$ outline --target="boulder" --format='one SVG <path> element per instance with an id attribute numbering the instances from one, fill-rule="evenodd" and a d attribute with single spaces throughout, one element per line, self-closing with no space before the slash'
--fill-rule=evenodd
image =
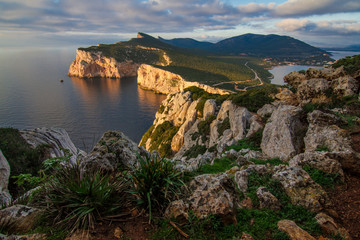
<path id="1" fill-rule="evenodd" d="M 335 154 L 330 154 L 327 152 L 306 152 L 297 155 L 289 161 L 289 166 L 292 167 L 298 166 L 302 167 L 306 165 L 312 168 L 318 169 L 327 173 L 334 174 L 336 174 L 342 179 L 340 180 L 344 181 L 344 173 L 341 165 L 339 161 L 333 158 L 330 158 Z"/>
<path id="2" fill-rule="evenodd" d="M 106 131 L 103 135 L 99 141 L 94 147 L 93 149 L 87 156 L 80 158 L 80 163 L 82 168 L 86 170 L 102 170 L 111 172 L 115 170 L 120 166 L 127 168 L 131 168 L 137 165 L 137 154 L 146 155 L 146 153 L 141 149 L 131 140 L 120 131 Z"/>
<path id="3" fill-rule="evenodd" d="M 277 107 L 271 104 L 265 104 L 264 106 L 260 108 L 257 112 L 257 114 L 263 118 L 266 117 L 270 117 L 275 110 L 277 109 Z"/>
<path id="4" fill-rule="evenodd" d="M 0 151 L 0 206 L 2 205 L 6 205 L 10 204 L 11 200 L 11 195 L 9 194 L 8 187 L 9 180 L 10 174 L 10 166 L 7 160 L 3 154 L 1 150 Z"/>
<path id="5" fill-rule="evenodd" d="M 183 200 L 183 202 L 179 201 L 170 204 L 166 211 L 169 217 L 177 215 L 179 217 L 188 218 L 187 213 L 191 209 L 195 216 L 200 219 L 204 219 L 211 215 L 217 215 L 221 216 L 224 222 L 232 222 L 236 221 L 235 215 L 239 200 L 237 196 L 236 189 L 233 180 L 224 173 L 222 174 L 208 174 L 196 176 L 190 183 L 189 186 L 190 193 L 189 197 Z"/>
<path id="6" fill-rule="evenodd" d="M 78 155 L 86 155 L 85 152 L 77 148 L 71 140 L 68 134 L 65 129 L 59 128 L 48 128 L 42 127 L 44 128 L 29 129 L 20 131 L 21 136 L 25 139 L 27 143 L 31 145 L 34 148 L 41 145 L 49 146 L 45 150 L 45 154 L 46 158 L 61 157 L 65 156 L 68 150 L 70 155 L 71 153 L 70 162 L 75 163 Z"/>
<path id="7" fill-rule="evenodd" d="M 339 235 L 344 239 L 348 240 L 352 239 L 346 229 L 345 229 L 341 227 L 336 224 L 333 218 L 324 213 L 320 213 L 316 215 L 315 218 L 317 221 L 317 222 L 321 227 L 324 233 L 325 232 L 326 233 L 334 236 Z"/>
<path id="8" fill-rule="evenodd" d="M 335 79 L 331 82 L 334 94 L 335 94 L 342 97 L 345 96 L 349 96 L 357 94 L 359 89 L 359 83 L 357 80 L 350 76 L 343 76 L 336 79 Z"/>
<path id="9" fill-rule="evenodd" d="M 309 123 L 309 127 L 304 139 L 305 143 L 305 151 L 315 151 L 319 147 L 327 147 L 331 151 L 352 151 L 351 142 L 347 132 L 339 127 L 343 122 L 340 118 L 332 114 L 323 112 L 318 110 L 316 110 L 311 113 L 309 113 L 307 118 Z"/>
<path id="10" fill-rule="evenodd" d="M 268 168 L 264 165 L 257 165 L 251 164 L 253 165 L 250 165 L 245 169 L 239 171 L 235 173 L 235 177 L 234 178 L 235 182 L 237 185 L 239 190 L 245 195 L 246 195 L 248 187 L 248 179 L 249 177 L 252 173 L 256 173 L 260 175 L 266 174 L 271 172 L 271 169 Z"/>
<path id="11" fill-rule="evenodd" d="M 279 230 L 286 233 L 290 238 L 292 240 L 317 240 L 304 230 L 297 226 L 295 222 L 290 220 L 280 220 L 277 225 Z"/>
<path id="12" fill-rule="evenodd" d="M 306 124 L 302 116 L 302 110 L 301 108 L 288 105 L 280 105 L 272 114 L 270 118 L 265 126 L 262 139 L 261 146 L 262 152 L 270 158 L 279 158 L 284 161 L 286 161 L 303 151 L 304 144 L 303 139 L 305 134 Z"/>
<path id="13" fill-rule="evenodd" d="M 263 187 L 259 187 L 256 192 L 258 198 L 260 203 L 260 208 L 264 208 L 271 209 L 275 211 L 280 210 L 281 208 L 281 204 L 279 201 L 267 188 Z"/>
<path id="14" fill-rule="evenodd" d="M 311 211 L 318 212 L 327 207 L 327 200 L 328 198 L 326 193 L 320 185 L 314 182 L 306 171 L 299 167 L 291 167 L 283 165 L 279 165 L 274 168 L 274 173 L 272 178 L 281 182 L 282 187 L 287 195 L 290 199 L 293 205 L 300 205 L 310 210 Z"/>
<path id="15" fill-rule="evenodd" d="M 0 210 L 0 228 L 5 230 L 9 233 L 15 233 L 19 234 L 27 232 L 32 229 L 35 225 L 41 213 L 42 212 L 38 209 L 22 205 L 16 205 Z"/>
<path id="16" fill-rule="evenodd" d="M 325 79 L 319 78 L 310 78 L 312 79 L 302 81 L 300 85 L 298 86 L 296 94 L 300 102 L 308 102 L 307 100 L 311 101 L 312 102 L 326 102 L 328 99 L 326 95 L 327 90 L 329 90 L 331 86 L 330 82 Z"/>
<path id="17" fill-rule="evenodd" d="M 203 118 L 206 119 L 211 116 L 214 115 L 215 115 L 216 109 L 216 101 L 213 99 L 210 99 L 206 100 L 206 101 L 204 105 L 203 114 Z"/>
<path id="18" fill-rule="evenodd" d="M 246 135 L 246 138 L 252 137 L 253 136 L 262 129 L 263 129 L 265 125 L 263 123 L 260 116 L 258 115 L 253 115 L 250 119 L 249 121 L 250 125 L 249 129 Z"/>

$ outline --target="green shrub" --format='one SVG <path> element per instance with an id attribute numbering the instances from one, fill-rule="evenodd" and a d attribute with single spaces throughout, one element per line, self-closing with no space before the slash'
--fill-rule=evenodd
<path id="1" fill-rule="evenodd" d="M 202 118 L 203 116 L 203 111 L 205 103 L 207 99 L 201 99 L 197 105 L 196 107 L 197 113 L 200 115 L 197 117 Z"/>
<path id="2" fill-rule="evenodd" d="M 342 183 L 338 174 L 335 174 L 327 173 L 321 170 L 313 168 L 307 165 L 306 164 L 303 168 L 310 176 L 314 181 L 320 185 L 325 188 L 334 188 L 336 184 Z"/>
<path id="3" fill-rule="evenodd" d="M 129 202 L 129 195 L 125 192 L 128 188 L 128 183 L 126 183 L 123 176 L 113 176 L 106 174 L 103 175 L 98 172 L 84 174 L 81 170 L 78 164 L 71 166 L 67 165 L 55 171 L 54 175 L 49 182 L 44 185 L 43 199 L 40 199 L 40 203 L 45 207 L 45 215 L 48 219 L 52 220 L 54 225 L 58 225 L 67 230 L 74 231 L 77 229 L 89 229 L 93 228 L 96 221 L 112 214 L 124 211 Z"/>
<path id="4" fill-rule="evenodd" d="M 246 107 L 249 111 L 254 112 L 255 112 L 259 109 L 265 104 L 269 104 L 275 100 L 269 95 L 277 93 L 278 91 L 276 87 L 272 85 L 268 85 L 260 88 L 256 88 L 250 89 L 246 91 L 231 95 L 229 98 L 231 100 L 236 104 L 240 106 Z"/>
<path id="5" fill-rule="evenodd" d="M 228 170 L 234 166 L 235 162 L 235 160 L 231 159 L 225 157 L 225 158 L 215 159 L 213 164 L 207 164 L 200 166 L 201 167 L 197 170 L 196 175 L 203 174 L 212 174 L 224 172 Z"/>
<path id="6" fill-rule="evenodd" d="M 216 127 L 218 127 L 217 131 L 218 131 L 219 136 L 222 136 L 225 130 L 230 129 L 230 122 L 229 117 L 227 117 Z"/>
<path id="7" fill-rule="evenodd" d="M 203 154 L 205 153 L 207 149 L 206 146 L 202 145 L 195 145 L 193 146 L 184 153 L 184 157 L 185 156 L 189 158 L 196 158 L 198 155 Z"/>
<path id="8" fill-rule="evenodd" d="M 154 129 L 154 127 L 151 127 L 145 134 L 142 141 L 141 140 L 141 145 L 143 145 L 146 143 L 145 139 L 150 137 L 152 141 L 151 142 L 150 151 L 157 150 L 161 156 L 166 157 L 171 157 L 173 154 L 171 147 L 171 143 L 172 139 L 175 135 L 179 129 L 179 127 L 174 126 L 168 121 L 166 121 L 155 128 L 151 134 L 150 129 Z"/>
<path id="9" fill-rule="evenodd" d="M 331 152 L 329 148 L 325 146 L 320 146 L 318 147 L 317 147 L 315 151 L 322 151 Z"/>
<path id="10" fill-rule="evenodd" d="M 19 130 L 11 128 L 0 128 L 0 148 L 8 161 L 10 166 L 11 172 L 11 176 L 15 176 L 23 174 L 31 174 L 32 176 L 36 176 L 41 167 L 47 145 L 41 145 L 33 149 L 21 136 Z M 9 190 L 13 197 L 20 195 L 25 191 L 29 189 L 25 185 L 25 189 L 17 187 L 13 178 L 10 178 L 9 185 Z"/>
<path id="11" fill-rule="evenodd" d="M 215 115 L 211 115 L 211 116 L 204 120 L 200 122 L 199 121 L 198 128 L 198 132 L 202 138 L 202 141 L 205 142 L 207 138 L 210 134 L 210 125 L 216 118 L 216 116 Z"/>
<path id="12" fill-rule="evenodd" d="M 137 196 L 138 202 L 144 209 L 148 209 L 150 218 L 151 221 L 153 210 L 163 211 L 171 200 L 179 194 L 180 194 L 180 189 L 184 184 L 181 178 L 181 173 L 175 169 L 173 163 L 164 158 L 152 157 L 147 157 L 143 158 L 139 156 L 138 159 L 140 166 L 138 169 L 134 169 L 130 176 L 132 180 L 134 190 L 130 191 Z"/>
<path id="13" fill-rule="evenodd" d="M 242 139 L 238 141 L 238 144 L 227 147 L 227 150 L 233 149 L 237 151 L 239 151 L 242 149 L 248 149 L 256 151 L 261 151 L 261 146 L 260 148 L 262 137 L 263 129 L 260 131 L 259 131 L 252 136 L 251 137 Z"/>

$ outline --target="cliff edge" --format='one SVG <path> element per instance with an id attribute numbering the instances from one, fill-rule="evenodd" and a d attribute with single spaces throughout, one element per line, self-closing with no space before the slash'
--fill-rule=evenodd
<path id="1" fill-rule="evenodd" d="M 114 78 L 129 77 L 137 75 L 137 69 L 141 65 L 130 60 L 128 60 L 121 62 L 116 61 L 114 58 L 105 56 L 103 54 L 101 51 L 86 51 L 77 49 L 77 53 L 76 58 L 71 65 L 69 69 L 68 75 L 73 76 L 85 78 L 103 77 Z"/>

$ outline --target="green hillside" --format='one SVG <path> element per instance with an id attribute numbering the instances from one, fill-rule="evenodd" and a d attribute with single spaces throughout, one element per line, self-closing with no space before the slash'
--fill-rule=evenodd
<path id="1" fill-rule="evenodd" d="M 120 42 L 113 44 L 101 44 L 87 48 L 80 48 L 80 50 L 89 51 L 100 51 L 106 56 L 115 58 L 118 61 L 132 61 L 136 63 L 143 63 L 152 65 L 178 74 L 188 81 L 194 81 L 203 83 L 211 86 L 217 84 L 224 82 L 235 82 L 244 81 L 241 85 L 251 85 L 258 84 L 260 81 L 247 81 L 255 77 L 250 68 L 245 66 L 246 61 L 250 63 L 252 68 L 256 70 L 260 76 L 267 79 L 270 75 L 263 67 L 259 65 L 262 61 L 257 58 L 247 57 L 229 57 L 211 56 L 195 53 L 189 50 L 171 45 L 143 33 L 139 33 L 138 38 L 134 38 L 128 41 Z M 236 90 L 233 83 L 216 86 L 223 89 Z M 163 58 L 165 53 L 171 60 L 170 65 L 166 65 L 166 60 Z"/>

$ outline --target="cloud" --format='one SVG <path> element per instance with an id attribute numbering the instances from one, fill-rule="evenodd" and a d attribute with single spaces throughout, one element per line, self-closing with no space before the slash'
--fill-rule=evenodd
<path id="1" fill-rule="evenodd" d="M 356 21 L 351 20 L 343 21 L 339 20 L 327 21 L 311 21 L 303 19 L 304 20 L 294 19 L 285 19 L 275 24 L 279 29 L 286 32 L 300 32 L 315 35 L 360 35 L 360 23 Z"/>
<path id="2" fill-rule="evenodd" d="M 150 33 L 172 33 L 202 31 L 216 31 L 220 32 L 224 30 L 235 29 L 241 26 L 258 29 L 269 27 L 271 21 L 284 19 L 277 24 L 279 30 L 291 32 L 300 31 L 307 32 L 324 30 L 340 31 L 341 26 L 345 26 L 348 32 L 357 32 L 356 24 L 342 23 L 315 23 L 308 20 L 288 20 L 300 16 L 304 17 L 331 13 L 360 12 L 360 0 L 344 0 L 340 2 L 333 0 L 288 0 L 282 4 L 270 3 L 264 0 L 239 5 L 229 4 L 234 1 L 218 0 L 93 0 L 33 0 L 29 1 L 19 0 L 0 0 L 0 31 L 17 32 L 21 31 L 38 33 L 39 37 L 46 33 L 61 34 L 88 32 L 102 34 L 125 34 L 140 31 Z"/>
<path id="3" fill-rule="evenodd" d="M 355 12 L 360 11 L 360 1 L 356 0 L 341 0 L 343 1 L 335 0 L 289 0 L 284 3 L 277 6 L 271 13 L 275 16 L 285 17 L 292 16 L 290 17 L 301 16 L 318 15 L 332 13 Z"/>

